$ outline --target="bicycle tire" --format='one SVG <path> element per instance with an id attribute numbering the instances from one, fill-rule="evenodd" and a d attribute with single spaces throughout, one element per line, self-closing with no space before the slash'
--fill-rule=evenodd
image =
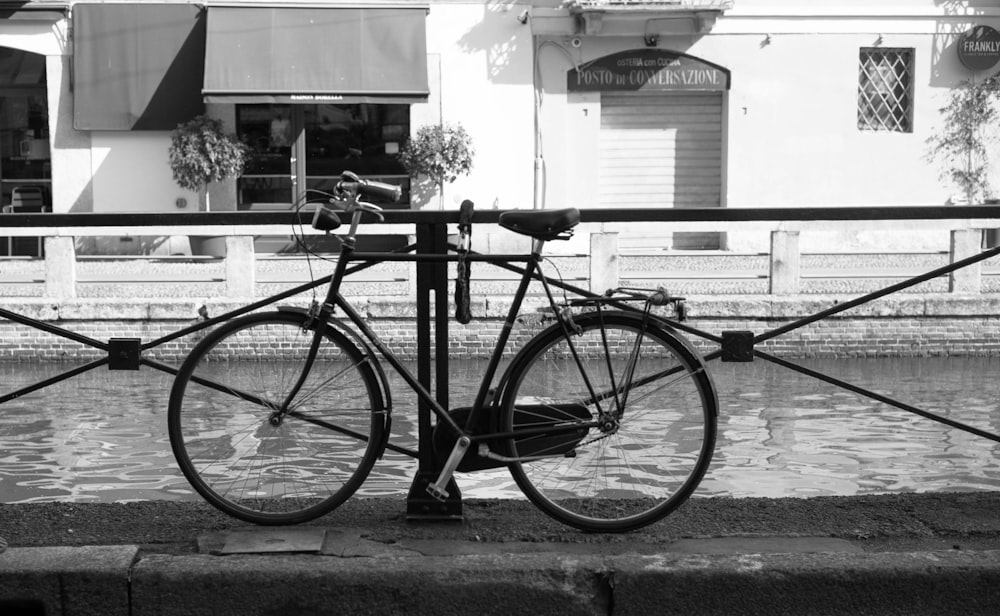
<path id="1" fill-rule="evenodd" d="M 279 407 L 298 378 L 315 331 L 308 328 L 305 313 L 280 311 L 247 315 L 231 321 L 212 331 L 192 349 L 175 378 L 168 406 L 168 431 L 175 460 L 194 489 L 213 506 L 239 519 L 262 525 L 297 524 L 327 514 L 358 490 L 382 451 L 387 420 L 380 386 L 369 357 L 333 325 L 327 326 L 312 371 L 279 425 L 271 424 L 273 409 Z"/>
<path id="2" fill-rule="evenodd" d="M 625 532 L 659 521 L 687 500 L 703 477 L 712 459 L 717 429 L 717 397 L 713 383 L 700 358 L 689 343 L 655 320 L 644 322 L 640 314 L 615 311 L 572 317 L 579 332 L 568 337 L 557 323 L 532 338 L 516 355 L 504 377 L 501 424 L 509 432 L 552 426 L 596 423 L 598 406 L 610 410 L 618 407 L 614 399 L 612 382 L 617 382 L 620 395 L 626 393 L 624 383 L 629 353 L 642 333 L 634 374 L 617 427 L 604 432 L 598 427 L 506 439 L 508 456 L 557 455 L 537 460 L 510 463 L 509 470 L 522 492 L 547 515 L 579 529 L 597 532 Z M 568 341 L 574 345 L 583 365 L 574 360 Z"/>

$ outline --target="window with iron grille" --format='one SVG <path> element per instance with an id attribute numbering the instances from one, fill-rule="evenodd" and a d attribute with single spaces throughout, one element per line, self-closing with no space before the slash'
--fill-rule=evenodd
<path id="1" fill-rule="evenodd" d="M 858 100 L 858 130 L 865 131 L 911 132 L 913 119 L 913 49 L 862 48 L 860 52 Z"/>

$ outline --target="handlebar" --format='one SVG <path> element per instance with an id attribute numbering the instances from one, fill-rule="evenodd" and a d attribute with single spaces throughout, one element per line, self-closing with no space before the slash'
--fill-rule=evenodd
<path id="1" fill-rule="evenodd" d="M 346 212 L 351 214 L 352 235 L 358 222 L 360 213 L 366 212 L 372 213 L 381 220 L 382 207 L 362 200 L 363 198 L 387 200 L 394 203 L 400 199 L 402 191 L 401 187 L 386 183 L 362 179 L 354 173 L 349 171 L 343 171 L 335 189 L 335 198 L 330 198 L 330 205 L 322 204 L 317 207 L 312 222 L 312 226 L 317 229 L 329 232 L 339 227 L 341 222 L 333 206 L 338 206 Z"/>
<path id="2" fill-rule="evenodd" d="M 352 172 L 344 171 L 341 175 L 341 180 L 337 186 L 338 192 L 354 195 L 360 198 L 383 199 L 394 203 L 400 199 L 402 191 L 401 186 L 370 180 L 362 179 Z"/>

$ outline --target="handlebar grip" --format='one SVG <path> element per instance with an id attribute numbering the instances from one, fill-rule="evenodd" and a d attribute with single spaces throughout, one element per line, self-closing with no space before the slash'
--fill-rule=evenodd
<path id="1" fill-rule="evenodd" d="M 377 199 L 387 200 L 394 203 L 400 199 L 402 191 L 400 186 L 369 180 L 358 179 L 353 181 L 342 181 L 339 185 L 341 189 L 353 192 L 360 198 Z"/>
<path id="2" fill-rule="evenodd" d="M 362 184 L 359 190 L 359 194 L 368 198 L 383 199 L 394 203 L 398 201 L 401 197 L 402 190 L 400 186 L 386 183 L 368 180 L 362 180 Z"/>

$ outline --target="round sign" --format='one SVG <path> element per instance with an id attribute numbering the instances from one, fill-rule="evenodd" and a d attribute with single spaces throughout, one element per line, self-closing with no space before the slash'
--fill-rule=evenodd
<path id="1" fill-rule="evenodd" d="M 984 70 L 992 68 L 1000 59 L 1000 34 L 993 27 L 979 25 L 964 33 L 959 39 L 957 45 L 959 58 L 963 65 L 972 70 Z"/>

